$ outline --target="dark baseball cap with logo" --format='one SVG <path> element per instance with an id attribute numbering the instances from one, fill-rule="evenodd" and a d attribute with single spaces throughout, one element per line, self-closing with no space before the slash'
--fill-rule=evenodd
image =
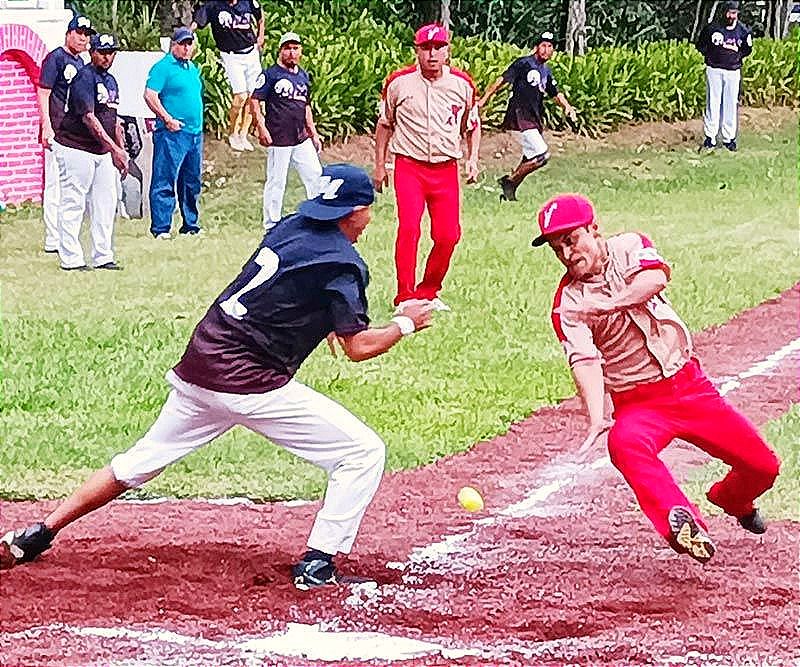
<path id="1" fill-rule="evenodd" d="M 99 33 L 92 35 L 90 42 L 90 51 L 109 52 L 119 50 L 119 44 L 113 34 L 107 33 Z"/>
<path id="2" fill-rule="evenodd" d="M 544 42 L 548 42 L 554 45 L 555 43 L 555 37 L 553 32 L 549 31 L 543 31 L 538 37 L 536 41 L 537 46 Z"/>
<path id="3" fill-rule="evenodd" d="M 297 209 L 299 213 L 311 219 L 323 221 L 336 221 L 347 216 L 357 208 L 371 205 L 375 198 L 375 190 L 371 179 L 364 169 L 345 163 L 324 166 L 320 183 L 320 193 L 315 197 L 301 202 Z"/>
<path id="4" fill-rule="evenodd" d="M 590 224 L 594 223 L 595 215 L 593 205 L 587 198 L 579 194 L 560 194 L 547 201 L 540 209 L 538 215 L 538 223 L 540 235 L 531 242 L 533 246 L 542 246 L 552 238 Z"/>
<path id="5" fill-rule="evenodd" d="M 179 27 L 174 30 L 172 37 L 172 42 L 179 43 L 187 41 L 195 41 L 195 36 L 191 29 L 187 27 Z"/>
<path id="6" fill-rule="evenodd" d="M 93 28 L 90 19 L 84 15 L 76 14 L 70 21 L 67 27 L 67 32 L 81 30 L 86 34 L 93 35 L 97 33 Z"/>

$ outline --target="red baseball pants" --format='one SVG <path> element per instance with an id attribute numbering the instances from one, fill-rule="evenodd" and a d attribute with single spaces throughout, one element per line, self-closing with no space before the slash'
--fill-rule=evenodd
<path id="1" fill-rule="evenodd" d="M 642 510 L 662 536 L 669 538 L 668 512 L 675 505 L 688 507 L 701 525 L 706 526 L 697 508 L 687 499 L 658 455 L 675 438 L 680 438 L 695 445 L 732 467 L 723 479 L 712 486 L 707 494 L 709 500 L 734 517 L 743 517 L 753 511 L 753 500 L 771 487 L 779 471 L 780 461 L 752 424 L 722 397 L 703 372 L 697 360 L 692 359 L 672 378 L 642 385 L 629 391 L 612 394 L 615 411 L 615 423 L 609 434 L 608 443 L 610 458 L 634 492 Z"/>
<path id="2" fill-rule="evenodd" d="M 460 217 L 460 189 L 457 160 L 440 163 L 424 163 L 399 154 L 395 160 L 394 183 L 399 224 L 395 249 L 395 258 L 397 277 L 397 295 L 394 301 L 395 305 L 412 298 L 434 299 L 440 291 L 456 245 L 461 238 Z M 417 286 L 416 279 L 417 257 L 422 216 L 426 205 L 430 216 L 433 246 L 427 260 L 423 280 Z"/>

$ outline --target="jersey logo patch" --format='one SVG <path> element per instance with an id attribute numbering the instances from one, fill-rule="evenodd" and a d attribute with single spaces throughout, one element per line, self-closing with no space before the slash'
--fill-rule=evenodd
<path id="1" fill-rule="evenodd" d="M 344 182 L 342 178 L 333 179 L 329 176 L 324 175 L 320 179 L 320 192 L 322 199 L 327 200 L 335 199 L 338 195 L 338 192 Z"/>
<path id="2" fill-rule="evenodd" d="M 283 78 L 276 82 L 274 89 L 275 93 L 283 97 L 289 98 L 293 96 L 294 91 L 294 87 L 290 80 Z"/>
<path id="3" fill-rule="evenodd" d="M 101 104 L 105 104 L 109 101 L 110 97 L 109 91 L 103 83 L 97 83 L 96 91 L 97 97 L 97 102 Z"/>
<path id="4" fill-rule="evenodd" d="M 538 86 L 541 82 L 541 75 L 539 71 L 535 69 L 531 69 L 528 73 L 526 78 L 529 84 L 533 86 Z"/>
<path id="5" fill-rule="evenodd" d="M 64 67 L 63 74 L 64 79 L 69 83 L 70 83 L 77 73 L 78 71 L 76 67 L 71 62 Z"/>
<path id="6" fill-rule="evenodd" d="M 716 46 L 722 45 L 724 38 L 721 32 L 716 31 L 711 36 L 711 43 Z"/>

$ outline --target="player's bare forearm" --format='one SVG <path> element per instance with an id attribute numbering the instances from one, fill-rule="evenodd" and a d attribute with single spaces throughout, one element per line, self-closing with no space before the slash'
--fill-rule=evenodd
<path id="1" fill-rule="evenodd" d="M 117 144 L 108 134 L 94 114 L 95 113 L 89 112 L 83 116 L 83 122 L 97 140 L 106 148 L 112 151 L 117 151 L 122 150 L 122 146 Z"/>
<path id="2" fill-rule="evenodd" d="M 502 86 L 506 84 L 505 80 L 501 76 L 492 83 L 482 96 L 477 103 L 479 107 L 483 107 L 489 100 Z"/>
<path id="3" fill-rule="evenodd" d="M 578 363 L 571 368 L 575 383 L 589 417 L 591 426 L 597 426 L 603 423 L 604 419 L 605 393 L 605 386 L 601 362 L 597 360 Z"/>
<path id="4" fill-rule="evenodd" d="M 166 110 L 163 106 L 157 92 L 151 89 L 145 88 L 144 97 L 145 102 L 152 112 L 162 121 L 166 124 L 171 119 L 171 115 Z"/>
<path id="5" fill-rule="evenodd" d="M 37 88 L 37 95 L 39 104 L 40 116 L 40 123 L 43 128 L 50 126 L 49 107 L 49 101 L 52 90 L 48 88 Z"/>
<path id="6" fill-rule="evenodd" d="M 654 296 L 667 287 L 668 278 L 664 270 L 660 268 L 655 268 L 641 271 L 635 275 L 625 288 L 619 291 L 611 300 L 616 309 L 623 309 L 643 304 L 647 302 Z"/>
<path id="7" fill-rule="evenodd" d="M 387 124 L 379 120 L 376 127 L 375 138 L 375 166 L 385 166 L 387 157 L 388 145 L 393 133 L 393 129 Z"/>
<path id="8" fill-rule="evenodd" d="M 480 123 L 475 128 L 466 132 L 467 157 L 468 161 L 473 162 L 477 164 L 479 155 L 479 150 L 482 133 Z"/>
<path id="9" fill-rule="evenodd" d="M 313 112 L 310 105 L 307 104 L 305 112 L 305 126 L 308 134 L 314 137 L 318 136 L 313 117 Z"/>
<path id="10" fill-rule="evenodd" d="M 393 323 L 385 327 L 367 329 L 351 336 L 337 337 L 348 358 L 357 362 L 372 358 L 384 353 L 397 343 L 403 337 L 398 325 Z"/>

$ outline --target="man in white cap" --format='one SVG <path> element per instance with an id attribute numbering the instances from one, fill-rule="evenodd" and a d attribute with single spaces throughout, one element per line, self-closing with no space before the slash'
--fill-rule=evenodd
<path id="1" fill-rule="evenodd" d="M 314 123 L 310 100 L 310 79 L 308 73 L 298 65 L 302 57 L 302 45 L 300 36 L 293 32 L 286 32 L 280 37 L 277 63 L 266 69 L 259 78 L 259 85 L 252 95 L 250 104 L 261 145 L 267 147 L 267 173 L 263 198 L 263 222 L 266 230 L 270 229 L 281 219 L 284 194 L 289 167 L 293 166 L 304 184 L 309 200 L 319 194 L 319 184 L 322 171 L 319 155 L 322 145 Z M 262 100 L 265 105 L 266 118 L 261 108 Z"/>

